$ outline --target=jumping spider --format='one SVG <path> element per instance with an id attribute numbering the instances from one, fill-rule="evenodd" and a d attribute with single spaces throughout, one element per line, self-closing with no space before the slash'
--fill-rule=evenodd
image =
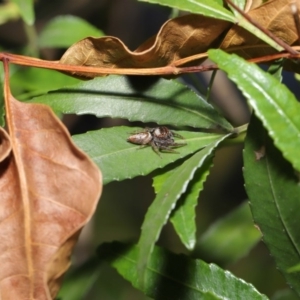
<path id="1" fill-rule="evenodd" d="M 172 149 L 186 145 L 186 143 L 177 143 L 174 141 L 174 137 L 181 138 L 179 139 L 184 139 L 182 136 L 170 130 L 164 126 L 152 128 L 146 128 L 142 131 L 136 133 L 128 137 L 127 141 L 136 144 L 143 146 L 150 145 L 155 152 L 160 156 L 159 151 L 171 152 L 178 153 Z"/>

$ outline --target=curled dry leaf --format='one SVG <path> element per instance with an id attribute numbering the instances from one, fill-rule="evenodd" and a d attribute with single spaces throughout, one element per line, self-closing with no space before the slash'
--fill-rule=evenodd
<path id="1" fill-rule="evenodd" d="M 132 53 L 120 40 L 114 37 L 106 37 L 98 38 L 88 37 L 76 43 L 69 48 L 61 58 L 60 63 L 81 66 L 87 66 L 109 68 L 152 68 L 170 65 L 181 59 L 197 55 L 193 64 L 199 63 L 208 56 L 204 54 L 209 48 L 218 47 L 226 51 L 236 53 L 245 58 L 253 58 L 269 54 L 275 53 L 275 50 L 263 42 L 251 33 L 242 28 L 237 25 L 233 25 L 228 22 L 199 15 L 190 14 L 167 21 L 161 28 L 157 35 L 147 41 Z M 251 17 L 266 29 L 270 31 L 291 46 L 297 42 L 298 36 L 291 11 L 289 1 L 283 0 L 271 0 L 258 7 L 262 0 L 251 0 L 247 2 L 246 9 Z M 71 75 L 84 78 L 92 78 L 99 75 L 92 73 L 87 73 L 73 72 Z M 297 4 L 299 7 L 299 0 L 297 0 Z"/>
<path id="2" fill-rule="evenodd" d="M 112 37 L 106 37 L 98 38 L 88 37 L 72 45 L 61 58 L 60 63 L 74 65 L 113 68 L 151 68 L 164 66 L 168 65 L 177 60 L 183 58 L 196 54 L 205 52 L 208 48 L 213 46 L 217 47 L 221 40 L 222 33 L 230 27 L 230 23 L 225 21 L 209 18 L 202 16 L 192 14 L 168 20 L 161 28 L 158 34 L 144 43 L 134 52 L 130 51 L 118 38 Z M 83 74 L 77 73 L 72 75 L 92 78 L 97 75 L 92 73 L 88 74 Z"/>
<path id="3" fill-rule="evenodd" d="M 60 121 L 47 106 L 39 104 L 26 104 L 18 102 L 9 93 L 6 110 L 7 120 L 12 148 L 10 155 L 0 163 L 0 181 L 1 199 L 0 222 L 0 299 L 12 299 L 33 300 L 54 299 L 58 291 L 62 277 L 69 265 L 71 251 L 83 226 L 91 217 L 94 211 L 101 192 L 101 173 L 91 160 L 73 144 L 67 131 Z"/>
<path id="4" fill-rule="evenodd" d="M 281 39 L 289 45 L 295 44 L 298 40 L 297 27 L 296 29 L 294 18 L 291 12 L 290 2 L 285 0 L 271 0 L 247 13 L 249 16 L 263 27 L 267 29 L 279 38 Z M 227 51 L 235 53 L 247 59 L 264 55 L 275 53 L 276 51 L 265 43 L 248 31 L 237 25 L 234 25 L 230 30 L 221 44 L 220 48 Z M 300 1 L 297 0 L 296 3 L 300 12 Z"/>
<path id="5" fill-rule="evenodd" d="M 244 8 L 245 13 L 248 13 L 248 11 L 257 7 L 263 4 L 263 0 L 247 0 L 245 4 L 245 10 Z"/>
<path id="6" fill-rule="evenodd" d="M 0 126 L 0 163 L 8 156 L 11 150 L 11 145 L 9 136 L 6 131 L 2 128 Z"/>

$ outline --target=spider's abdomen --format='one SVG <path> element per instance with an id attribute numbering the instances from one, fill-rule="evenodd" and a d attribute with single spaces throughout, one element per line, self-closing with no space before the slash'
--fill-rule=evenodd
<path id="1" fill-rule="evenodd" d="M 150 143 L 152 139 L 152 136 L 150 132 L 142 132 L 131 135 L 127 139 L 127 141 L 132 143 L 141 145 L 145 145 Z"/>

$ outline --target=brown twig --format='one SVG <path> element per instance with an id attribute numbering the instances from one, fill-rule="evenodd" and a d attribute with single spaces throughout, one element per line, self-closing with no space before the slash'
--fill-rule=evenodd
<path id="1" fill-rule="evenodd" d="M 94 76 L 100 75 L 177 75 L 185 73 L 189 73 L 202 72 L 216 68 L 215 66 L 201 66 L 181 67 L 177 67 L 172 65 L 168 65 L 163 67 L 153 68 L 111 68 L 91 67 L 71 65 L 62 64 L 57 61 L 49 61 L 30 57 L 7 53 L 0 53 L 0 60 L 7 60 L 11 63 L 17 64 L 17 65 L 34 67 L 48 69 L 67 72 L 71 74 L 74 73 L 92 73 L 96 75 Z"/>
<path id="2" fill-rule="evenodd" d="M 289 59 L 298 58 L 299 60 L 300 56 L 300 52 L 299 54 L 298 51 L 296 55 L 291 55 L 290 53 L 280 52 L 281 53 L 277 53 L 260 57 L 254 58 L 247 60 L 248 62 L 257 63 L 264 63 L 276 60 L 282 58 L 291 58 Z M 300 51 L 300 46 L 298 46 L 294 48 L 299 48 Z"/>
<path id="3" fill-rule="evenodd" d="M 207 59 L 208 55 L 207 52 L 206 52 L 198 54 L 189 56 L 185 58 L 180 59 L 172 63 L 173 66 L 178 67 L 181 65 L 182 65 L 193 62 L 193 61 L 197 61 Z"/>
<path id="4" fill-rule="evenodd" d="M 48 69 L 60 71 L 64 71 L 70 73 L 93 73 L 97 75 L 114 75 L 112 74 L 120 75 L 159 75 L 176 74 L 178 73 L 177 69 L 171 66 L 167 66 L 158 68 L 143 68 L 139 69 L 133 68 L 105 68 L 70 65 L 62 64 L 57 61 L 50 61 L 24 56 L 14 54 L 6 53 L 0 53 L 0 60 L 8 59 L 12 63 L 23 66 L 27 66 Z"/>
<path id="5" fill-rule="evenodd" d="M 258 58 L 251 59 L 247 60 L 253 62 L 258 62 L 271 61 L 280 58 L 300 58 L 300 53 L 296 51 L 300 51 L 300 46 L 294 46 L 292 47 L 294 50 L 295 54 L 292 55 L 292 54 L 284 52 L 263 56 Z M 178 60 L 172 63 L 172 66 L 179 68 L 182 65 L 196 61 L 202 60 L 207 58 L 208 56 L 207 52 L 203 53 L 194 55 L 184 58 Z M 250 45 L 234 47 L 227 49 L 220 48 L 228 53 L 241 50 L 246 50 L 252 48 L 266 47 L 265 43 L 260 45 L 254 45 L 248 46 Z"/>
<path id="6" fill-rule="evenodd" d="M 177 75 L 187 73 L 193 73 L 209 71 L 218 69 L 217 65 L 213 64 L 209 65 L 205 65 L 184 67 L 179 67 L 178 65 L 195 60 L 201 58 L 207 57 L 207 53 L 200 54 L 176 61 L 172 64 L 167 66 L 156 68 L 109 68 L 91 67 L 61 64 L 59 61 L 49 61 L 30 57 L 7 53 L 0 53 L 0 61 L 25 66 L 41 68 L 62 71 L 72 74 L 77 73 L 92 73 L 96 75 L 139 75 L 143 76 L 152 75 L 152 76 L 161 75 L 165 76 L 170 75 Z M 281 58 L 300 58 L 300 52 L 295 51 L 296 54 L 292 54 L 283 52 L 251 59 L 247 60 L 250 62 L 257 63 L 262 63 L 272 61 Z M 300 46 L 294 46 L 293 49 L 300 50 Z"/>
<path id="7" fill-rule="evenodd" d="M 297 55 L 297 52 L 290 46 L 282 40 L 276 36 L 271 32 L 265 28 L 260 25 L 259 23 L 252 19 L 249 15 L 245 13 L 237 6 L 230 0 L 224 0 L 231 6 L 246 19 L 246 20 L 257 28 L 265 34 L 274 41 L 286 51 L 292 55 Z"/>

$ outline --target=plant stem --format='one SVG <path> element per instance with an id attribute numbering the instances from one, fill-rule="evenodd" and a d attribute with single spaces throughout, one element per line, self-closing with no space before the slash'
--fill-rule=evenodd
<path id="1" fill-rule="evenodd" d="M 114 74 L 119 75 L 141 75 L 145 76 L 150 75 L 178 75 L 186 73 L 192 73 L 209 71 L 218 69 L 217 65 L 183 67 L 178 67 L 178 62 L 183 63 L 183 59 L 169 65 L 163 67 L 145 68 L 110 68 L 69 65 L 63 64 L 58 61 L 51 61 L 39 59 L 34 57 L 24 56 L 8 53 L 0 52 L 0 60 L 8 59 L 11 64 L 56 70 L 60 71 L 64 71 L 73 75 L 77 72 L 84 73 L 89 73 L 91 74 L 84 79 L 93 78 L 100 75 L 110 75 Z M 300 58 L 300 52 L 296 55 L 292 55 L 289 53 L 278 53 L 274 54 L 251 59 L 247 62 L 259 63 L 271 61 L 280 58 Z M 300 46 L 294 46 L 295 49 L 300 49 Z"/>
<path id="2" fill-rule="evenodd" d="M 233 131 L 234 134 L 232 138 L 227 139 L 221 144 L 224 146 L 230 146 L 238 144 L 240 144 L 244 143 L 248 126 L 248 123 L 235 128 Z"/>
<path id="3" fill-rule="evenodd" d="M 36 57 L 40 56 L 39 55 L 39 49 L 37 43 L 37 34 L 34 25 L 29 25 L 24 22 L 23 23 L 24 31 L 25 31 L 27 38 L 28 42 L 26 51 L 28 55 Z"/>
<path id="4" fill-rule="evenodd" d="M 238 127 L 237 127 L 234 129 L 237 134 L 238 135 L 239 135 L 246 132 L 248 128 L 248 123 L 242 125 Z"/>
<path id="5" fill-rule="evenodd" d="M 213 85 L 214 81 L 217 71 L 218 70 L 213 70 L 210 80 L 207 90 L 207 92 L 206 99 L 208 103 L 210 102 L 209 99 L 210 101 L 211 92 Z"/>

